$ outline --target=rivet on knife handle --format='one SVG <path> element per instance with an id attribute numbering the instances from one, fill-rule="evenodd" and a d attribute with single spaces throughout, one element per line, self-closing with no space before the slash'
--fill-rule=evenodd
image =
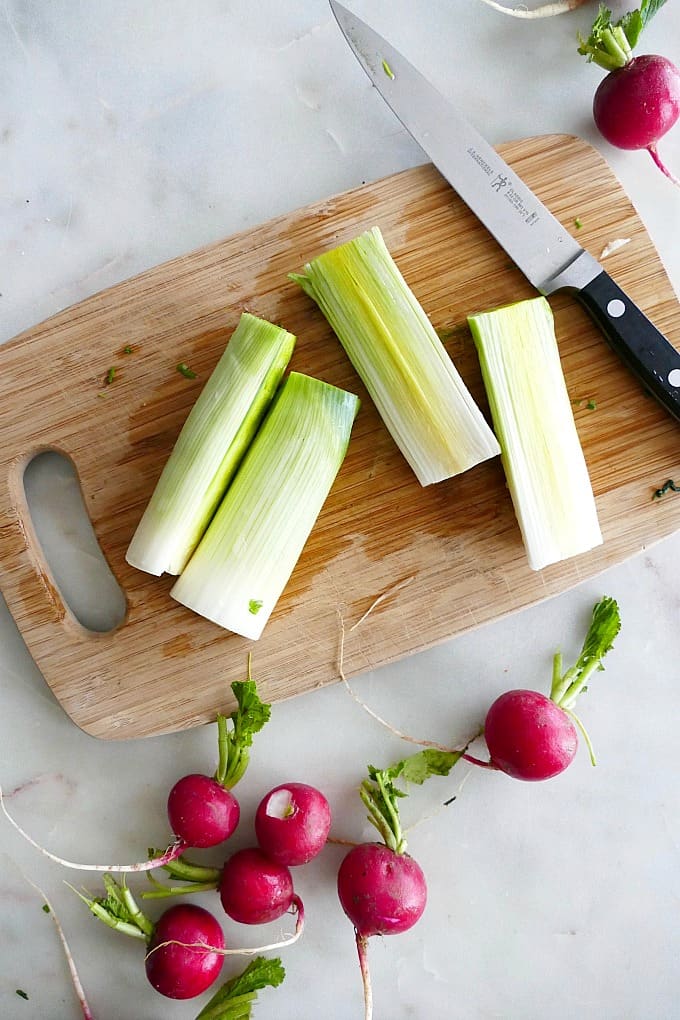
<path id="1" fill-rule="evenodd" d="M 602 271 L 598 276 L 580 290 L 575 291 L 574 295 L 595 321 L 614 350 L 653 395 L 674 416 L 680 420 L 680 354 L 628 296 L 612 279 L 606 272 Z"/>

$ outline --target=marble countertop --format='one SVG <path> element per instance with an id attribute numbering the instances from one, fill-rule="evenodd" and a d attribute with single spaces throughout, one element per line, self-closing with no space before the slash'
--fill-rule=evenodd
<path id="1" fill-rule="evenodd" d="M 680 913 L 680 803 L 676 729 L 680 648 L 680 536 L 676 535 L 557 598 L 356 680 L 353 689 L 396 726 L 446 744 L 475 725 L 494 696 L 511 686 L 546 687 L 555 648 L 574 655 L 594 602 L 606 591 L 620 603 L 624 627 L 583 708 L 600 763 L 592 770 L 583 748 L 567 774 L 546 784 L 523 784 L 467 766 L 414 792 L 403 808 L 410 848 L 429 877 L 430 899 L 424 918 L 407 935 L 371 941 L 376 1018 L 538 1019 L 657 1020 L 678 1016 Z M 423 155 L 384 106 L 347 50 L 325 1 L 165 0 L 5 1 L 0 8 L 0 340 L 4 341 L 63 307 L 176 255 L 368 180 L 423 162 Z M 616 152 L 596 135 L 589 107 L 599 73 L 575 54 L 574 34 L 587 28 L 594 7 L 540 22 L 504 18 L 474 0 L 356 0 L 354 8 L 429 72 L 493 143 L 548 132 L 576 133 L 600 149 L 621 180 L 654 240 L 676 292 L 680 292 L 680 192 L 657 171 L 646 154 Z M 13 815 L 39 842 L 72 861 L 132 861 L 167 837 L 164 798 L 179 774 L 213 769 L 216 747 L 214 726 L 142 741 L 106 742 L 87 736 L 71 723 L 48 690 L 3 603 L 0 607 L 0 779 Z M 140 944 L 104 929 L 63 883 L 97 889 L 95 876 L 62 869 L 37 853 L 0 818 L 0 1017 L 64 1020 L 80 1015 L 56 932 L 28 878 L 47 892 L 66 931 L 92 1011 L 99 1020 L 152 1020 L 195 1016 L 200 1005 L 162 1000 L 145 982 Z M 355 788 L 368 761 L 386 765 L 411 749 L 362 711 L 340 684 L 276 706 L 239 791 L 246 821 L 264 791 L 284 780 L 301 779 L 323 788 L 334 807 L 334 835 L 356 840 L 370 835 Z M 333 1020 L 364 1015 L 352 929 L 337 905 L 334 882 L 342 848 L 330 846 L 295 879 L 308 911 L 303 940 L 282 953 L 288 976 L 279 990 L 262 992 L 256 1015 L 284 1020 L 322 1015 Z M 679 61 L 680 11 L 670 3 L 647 30 L 644 48 Z M 680 174 L 680 126 L 660 144 L 666 160 Z M 232 944 L 257 946 L 263 931 L 229 929 Z M 266 930 L 267 941 L 291 925 L 286 920 Z M 245 963 L 229 959 L 225 977 Z"/>

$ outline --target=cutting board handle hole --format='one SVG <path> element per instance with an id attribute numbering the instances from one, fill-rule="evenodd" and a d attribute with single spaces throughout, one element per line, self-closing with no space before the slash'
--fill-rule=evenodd
<path id="1" fill-rule="evenodd" d="M 127 607 L 124 593 L 110 569 L 97 540 L 86 509 L 79 479 L 72 460 L 57 451 L 44 451 L 35 455 L 26 466 L 23 476 L 24 490 L 32 524 L 40 545 L 40 551 L 47 563 L 49 574 L 66 604 L 82 626 L 98 633 L 112 631 L 124 621 Z"/>

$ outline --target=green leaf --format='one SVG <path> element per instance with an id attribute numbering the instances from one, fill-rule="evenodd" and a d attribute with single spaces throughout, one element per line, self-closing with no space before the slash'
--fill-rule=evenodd
<path id="1" fill-rule="evenodd" d="M 618 604 L 613 598 L 606 596 L 594 606 L 590 625 L 579 656 L 574 665 L 561 676 L 561 656 L 556 655 L 553 679 L 550 697 L 561 707 L 565 709 L 571 708 L 579 694 L 585 690 L 588 678 L 597 669 L 604 669 L 602 659 L 612 649 L 614 641 L 620 630 L 621 622 Z"/>
<path id="2" fill-rule="evenodd" d="M 242 742 L 247 741 L 249 747 L 252 742 L 252 736 L 261 730 L 270 719 L 271 705 L 262 702 L 258 695 L 255 682 L 251 680 L 233 682 L 232 690 L 238 702 L 238 709 L 230 715 L 235 728 L 239 730 Z"/>
<path id="3" fill-rule="evenodd" d="M 399 776 L 406 781 L 420 785 L 432 775 L 447 776 L 462 755 L 463 751 L 445 751 L 434 748 L 427 748 L 403 760 L 390 768 L 389 772 L 395 778 Z"/>
<path id="4" fill-rule="evenodd" d="M 607 70 L 612 70 L 628 63 L 644 29 L 667 0 L 643 0 L 638 8 L 626 13 L 616 22 L 612 22 L 612 12 L 601 3 L 589 35 L 586 40 L 579 34 L 579 43 L 578 52 Z"/>
<path id="5" fill-rule="evenodd" d="M 621 623 L 617 602 L 612 597 L 604 597 L 594 608 L 591 623 L 576 667 L 582 668 L 592 659 L 600 660 L 613 646 L 613 642 L 620 631 Z"/>
<path id="6" fill-rule="evenodd" d="M 269 720 L 271 713 L 271 704 L 262 702 L 257 692 L 256 684 L 250 677 L 250 660 L 249 663 L 248 680 L 233 682 L 231 688 L 236 698 L 238 707 L 228 718 L 222 714 L 217 717 L 218 732 L 219 762 L 214 778 L 226 788 L 230 789 L 241 779 L 247 768 L 249 757 L 248 750 L 252 744 L 254 734 L 260 731 Z"/>
<path id="7" fill-rule="evenodd" d="M 102 878 L 106 894 L 100 897 L 90 897 L 69 886 L 97 918 L 112 929 L 128 935 L 146 940 L 151 936 L 154 926 L 150 919 L 144 915 L 124 881 L 118 883 L 112 875 L 104 874 Z"/>
<path id="8" fill-rule="evenodd" d="M 664 5 L 667 0 L 642 0 L 639 13 L 642 23 L 643 29 L 655 15 Z"/>
<path id="9" fill-rule="evenodd" d="M 196 1020 L 248 1020 L 252 1015 L 252 1005 L 256 999 L 259 991 L 268 986 L 277 988 L 285 979 L 285 970 L 279 958 L 256 957 L 248 965 L 243 972 L 226 982 L 217 992 L 198 1015 Z"/>
<path id="10" fill-rule="evenodd" d="M 464 751 L 445 751 L 433 748 L 426 748 L 381 770 L 368 765 L 368 779 L 363 781 L 360 788 L 360 796 L 368 811 L 368 819 L 380 833 L 386 845 L 396 853 L 405 853 L 406 843 L 400 822 L 398 800 L 408 795 L 406 791 L 395 785 L 394 779 L 401 778 L 404 782 L 420 785 L 431 775 L 446 776 L 461 757 Z"/>

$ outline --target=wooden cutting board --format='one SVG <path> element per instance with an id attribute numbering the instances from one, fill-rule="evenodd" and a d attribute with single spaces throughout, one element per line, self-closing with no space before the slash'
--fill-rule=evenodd
<path id="1" fill-rule="evenodd" d="M 244 678 L 248 651 L 253 652 L 253 672 L 265 700 L 282 699 L 339 679 L 340 616 L 346 623 L 343 668 L 347 677 L 385 664 L 558 593 L 630 556 L 680 527 L 680 496 L 652 499 L 653 491 L 673 475 L 680 481 L 680 429 L 618 361 L 580 307 L 568 295 L 551 298 L 564 370 L 596 497 L 605 544 L 589 553 L 536 573 L 529 570 L 498 458 L 444 483 L 422 489 L 397 450 L 319 310 L 286 275 L 320 252 L 379 224 L 396 261 L 429 315 L 477 400 L 487 410 L 476 354 L 465 324 L 467 314 L 535 294 L 494 241 L 431 166 L 422 166 L 334 197 L 169 262 L 69 308 L 0 348 L 0 578 L 6 603 L 47 682 L 74 723 L 98 737 L 125 738 L 171 731 L 208 721 L 231 705 L 229 683 Z M 259 641 L 254 644 L 220 629 L 169 599 L 172 578 L 150 578 L 125 564 L 126 546 L 190 407 L 220 355 L 244 308 L 284 325 L 299 337 L 292 367 L 357 392 L 363 401 L 346 461 L 281 601 Z M 548 135 L 501 146 L 501 152 L 562 222 L 596 257 L 614 239 L 631 239 L 605 262 L 608 271 L 679 348 L 680 312 L 668 278 L 638 216 L 603 159 L 581 139 Z M 116 630 L 104 634 L 87 631 L 68 608 L 41 551 L 27 507 L 22 475 L 31 457 L 48 448 L 72 458 L 102 551 L 127 598 L 127 616 Z M 348 630 L 382 594 L 392 591 L 357 629 Z M 176 371 L 178 361 L 190 365 L 198 377 L 190 381 Z M 112 364 L 118 371 L 109 387 L 102 382 Z"/>

